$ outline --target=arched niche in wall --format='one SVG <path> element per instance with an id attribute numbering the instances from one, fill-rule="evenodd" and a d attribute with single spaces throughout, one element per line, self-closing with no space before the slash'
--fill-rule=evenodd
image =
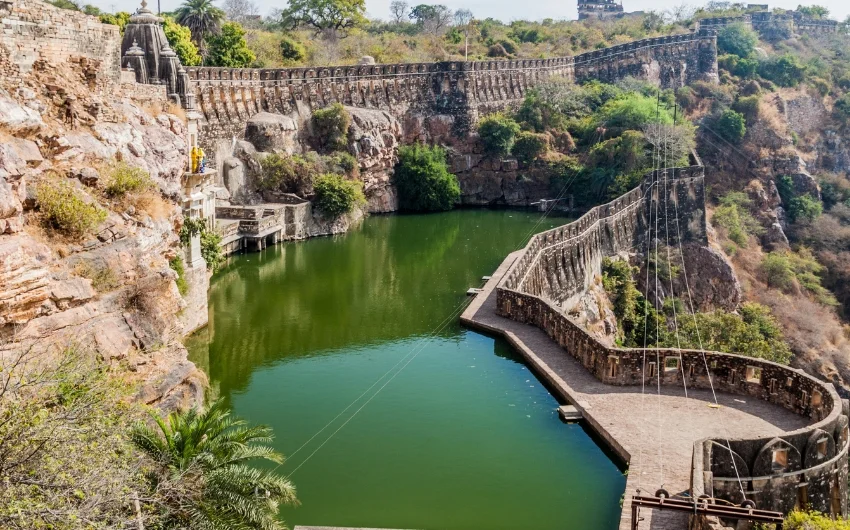
<path id="1" fill-rule="evenodd" d="M 835 440 L 826 432 L 820 429 L 816 429 L 808 439 L 803 457 L 803 463 L 805 468 L 809 468 L 814 467 L 834 457 L 836 453 L 836 447 Z"/>
<path id="2" fill-rule="evenodd" d="M 841 415 L 837 420 L 833 436 L 836 447 L 836 451 L 840 451 L 850 440 L 850 422 L 847 416 Z"/>
<path id="3" fill-rule="evenodd" d="M 753 476 L 765 476 L 786 473 L 801 470 L 802 459 L 799 451 L 793 445 L 782 439 L 778 438 L 774 438 L 762 447 L 755 459 L 752 468 Z"/>

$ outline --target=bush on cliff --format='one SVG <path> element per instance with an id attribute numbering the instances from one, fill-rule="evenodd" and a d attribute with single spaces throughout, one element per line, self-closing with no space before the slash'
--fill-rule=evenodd
<path id="1" fill-rule="evenodd" d="M 726 26 L 719 31 L 717 35 L 717 42 L 718 52 L 729 54 L 733 54 L 743 58 L 749 57 L 754 53 L 758 40 L 758 36 L 756 32 L 742 23 L 734 23 Z"/>
<path id="2" fill-rule="evenodd" d="M 602 127 L 626 130 L 640 130 L 651 123 L 673 124 L 673 116 L 663 103 L 659 105 L 657 98 L 647 96 L 637 93 L 630 93 L 624 96 L 614 99 L 604 104 L 597 114 L 598 125 Z"/>
<path id="3" fill-rule="evenodd" d="M 399 160 L 394 170 L 393 181 L 398 191 L 400 207 L 404 210 L 427 211 L 450 210 L 460 198 L 460 188 L 456 177 L 448 171 L 445 152 L 441 147 L 416 144 L 409 146 L 402 146 L 398 151 Z"/>
<path id="4" fill-rule="evenodd" d="M 715 211 L 711 220 L 713 225 L 724 230 L 729 239 L 739 246 L 746 247 L 750 236 L 764 234 L 764 229 L 756 219 L 748 212 L 752 202 L 746 194 L 741 192 L 731 192 L 720 199 L 720 204 Z"/>
<path id="5" fill-rule="evenodd" d="M 512 154 L 516 157 L 518 161 L 524 164 L 530 164 L 550 150 L 550 138 L 548 134 L 543 134 L 523 131 L 519 133 L 512 149 Z"/>
<path id="6" fill-rule="evenodd" d="M 335 103 L 327 107 L 314 111 L 312 117 L 312 121 L 314 128 L 314 134 L 317 140 L 318 145 L 323 149 L 329 151 L 346 151 L 348 147 L 348 133 L 351 122 L 351 118 L 349 114 L 342 104 Z"/>
<path id="7" fill-rule="evenodd" d="M 603 286 L 613 303 L 613 308 L 618 324 L 618 332 L 617 341 L 618 345 L 628 347 L 642 347 L 655 345 L 656 341 L 663 342 L 665 331 L 663 318 L 642 294 L 638 289 L 634 276 L 637 269 L 625 261 L 605 258 L 602 265 L 603 281 Z"/>
<path id="8" fill-rule="evenodd" d="M 478 132 L 486 152 L 495 156 L 504 156 L 509 154 L 521 129 L 518 123 L 510 117 L 502 113 L 495 113 L 487 116 L 480 120 L 478 124 Z"/>
<path id="9" fill-rule="evenodd" d="M 717 119 L 715 125 L 716 132 L 723 138 L 732 143 L 740 142 L 746 134 L 746 120 L 743 114 L 731 109 L 726 109 Z"/>
<path id="10" fill-rule="evenodd" d="M 152 188 L 154 183 L 148 172 L 138 167 L 121 162 L 116 164 L 109 169 L 109 173 L 105 183 L 104 192 L 108 197 L 115 198 L 121 198 L 128 194 L 143 192 Z"/>
<path id="11" fill-rule="evenodd" d="M 363 185 L 360 181 L 352 180 L 347 180 L 336 174 L 325 174 L 317 178 L 314 183 L 315 200 L 314 204 L 323 212 L 334 218 L 350 212 L 359 205 L 364 205 L 366 201 L 363 191 Z"/>
<path id="12" fill-rule="evenodd" d="M 804 81 L 807 68 L 806 65 L 800 63 L 799 59 L 795 55 L 787 54 L 782 56 L 761 62 L 759 66 L 759 75 L 776 84 L 783 87 L 793 87 Z"/>
<path id="13" fill-rule="evenodd" d="M 70 236 L 79 237 L 92 231 L 107 218 L 107 212 L 95 204 L 85 199 L 83 193 L 67 183 L 47 181 L 37 186 L 36 191 L 37 200 L 43 221 L 46 225 Z"/>

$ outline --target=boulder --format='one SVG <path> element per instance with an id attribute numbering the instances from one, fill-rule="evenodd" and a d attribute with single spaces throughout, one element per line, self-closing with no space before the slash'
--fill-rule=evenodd
<path id="1" fill-rule="evenodd" d="M 19 134 L 26 134 L 36 132 L 45 126 L 40 114 L 37 110 L 19 104 L 14 100 L 3 90 L 0 94 L 0 125 L 14 133 Z"/>
<path id="2" fill-rule="evenodd" d="M 260 112 L 247 121 L 245 133 L 245 139 L 252 144 L 258 151 L 273 152 L 283 152 L 291 156 L 296 150 L 296 140 L 297 126 L 294 120 L 287 116 L 265 112 Z"/>

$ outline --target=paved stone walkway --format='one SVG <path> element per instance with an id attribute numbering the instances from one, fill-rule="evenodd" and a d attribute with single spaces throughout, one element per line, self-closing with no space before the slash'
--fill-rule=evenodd
<path id="1" fill-rule="evenodd" d="M 495 287 L 519 253 L 513 253 L 505 260 L 460 318 L 467 325 L 502 335 L 513 345 L 551 386 L 561 399 L 574 405 L 582 412 L 587 423 L 629 467 L 620 530 L 630 530 L 630 498 L 640 489 L 643 494 L 651 495 L 662 486 L 672 494 L 689 490 L 693 443 L 701 438 L 773 435 L 800 428 L 809 423 L 808 419 L 762 401 L 718 393 L 719 408 L 708 407 L 713 401 L 710 391 L 689 391 L 686 399 L 682 388 L 662 387 L 660 397 L 655 387 L 649 388 L 642 395 L 640 387 L 617 387 L 602 384 L 540 329 L 497 316 Z M 639 528 L 655 530 L 682 530 L 687 528 L 686 514 L 643 510 Z"/>

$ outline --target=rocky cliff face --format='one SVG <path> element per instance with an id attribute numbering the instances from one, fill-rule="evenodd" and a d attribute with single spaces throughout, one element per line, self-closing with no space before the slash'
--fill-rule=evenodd
<path id="1" fill-rule="evenodd" d="M 140 400 L 166 408 L 186 406 L 202 399 L 205 376 L 193 367 L 180 341 L 185 331 L 180 314 L 186 310 L 206 314 L 206 299 L 194 301 L 194 308 L 179 293 L 169 260 L 182 254 L 176 231 L 183 219 L 178 202 L 187 151 L 183 119 L 166 112 L 165 98 L 146 89 L 144 97 L 137 97 L 134 85 L 119 86 L 92 78 L 98 70 L 74 64 L 37 64 L 21 85 L 10 86 L 0 81 L 0 269 L 0 352 L 26 348 L 57 351 L 74 344 L 89 347 L 114 371 L 127 374 L 140 385 Z M 49 181 L 73 187 L 78 195 L 108 211 L 105 221 L 84 237 L 69 237 L 45 227 L 37 198 L 39 183 Z M 111 166 L 119 161 L 148 171 L 156 189 L 130 201 L 111 200 L 103 194 L 103 187 Z M 207 284 L 206 273 L 193 281 Z"/>

